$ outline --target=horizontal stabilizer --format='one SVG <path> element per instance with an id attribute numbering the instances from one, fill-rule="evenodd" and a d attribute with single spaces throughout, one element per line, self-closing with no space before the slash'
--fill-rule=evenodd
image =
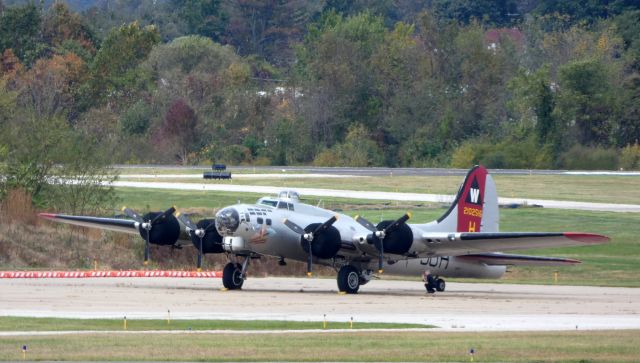
<path id="1" fill-rule="evenodd" d="M 38 213 L 39 217 L 59 222 L 85 227 L 96 228 L 139 235 L 139 232 L 135 221 L 126 219 L 93 217 L 87 216 L 76 216 L 59 214 L 43 213 Z"/>
<path id="2" fill-rule="evenodd" d="M 563 266 L 579 264 L 582 261 L 572 259 L 522 255 L 518 255 L 497 253 L 487 253 L 483 254 L 476 254 L 459 256 L 459 258 L 489 265 L 505 265 L 528 266 Z"/>
<path id="3" fill-rule="evenodd" d="M 574 246 L 608 243 L 609 237 L 597 234 L 569 232 L 560 233 L 556 232 L 480 232 L 476 233 L 465 232 L 463 233 L 424 233 L 421 238 L 425 249 L 421 251 L 437 256 L 456 256 L 501 251 Z"/>

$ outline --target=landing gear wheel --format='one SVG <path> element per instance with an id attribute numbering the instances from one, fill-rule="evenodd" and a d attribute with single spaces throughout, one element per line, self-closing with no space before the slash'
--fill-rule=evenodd
<path id="1" fill-rule="evenodd" d="M 340 292 L 344 292 L 348 294 L 353 294 L 357 293 L 360 285 L 360 274 L 358 270 L 354 267 L 350 265 L 345 265 L 339 270 L 337 278 L 338 287 Z"/>
<path id="2" fill-rule="evenodd" d="M 244 281 L 242 277 L 242 265 L 232 263 L 228 263 L 223 270 L 223 279 L 222 277 L 224 287 L 230 290 L 237 290 L 241 289 Z"/>
<path id="3" fill-rule="evenodd" d="M 445 291 L 446 285 L 445 281 L 443 279 L 439 278 L 435 281 L 435 288 L 438 292 L 442 292 Z"/>

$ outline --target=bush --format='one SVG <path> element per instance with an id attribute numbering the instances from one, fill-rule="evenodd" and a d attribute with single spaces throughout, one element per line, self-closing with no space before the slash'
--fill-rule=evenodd
<path id="1" fill-rule="evenodd" d="M 339 161 L 335 153 L 332 149 L 325 149 L 317 154 L 313 162 L 314 166 L 324 167 L 339 166 Z"/>
<path id="2" fill-rule="evenodd" d="M 245 146 L 241 145 L 231 145 L 223 148 L 220 160 L 225 162 L 226 164 L 235 165 L 239 165 L 245 163 L 250 163 L 252 160 L 252 154 L 250 149 Z"/>
<path id="3" fill-rule="evenodd" d="M 552 151 L 549 145 L 540 146 L 533 135 L 520 140 L 508 139 L 498 143 L 477 139 L 469 140 L 453 151 L 451 166 L 457 168 L 468 168 L 474 165 L 481 164 L 489 168 L 537 169 L 550 167 L 552 158 Z"/>
<path id="4" fill-rule="evenodd" d="M 456 149 L 453 153 L 451 162 L 451 166 L 455 168 L 462 168 L 466 169 L 474 165 L 477 159 L 476 152 L 472 142 L 467 142 L 462 145 Z"/>
<path id="5" fill-rule="evenodd" d="M 640 170 L 640 146 L 637 142 L 636 144 L 627 146 L 621 150 L 620 161 L 619 165 L 621 169 L 628 170 Z"/>
<path id="6" fill-rule="evenodd" d="M 576 145 L 560 156 L 560 165 L 567 169 L 596 170 L 616 170 L 618 163 L 618 152 L 614 149 L 606 149 L 598 147 L 593 148 L 580 145 Z"/>

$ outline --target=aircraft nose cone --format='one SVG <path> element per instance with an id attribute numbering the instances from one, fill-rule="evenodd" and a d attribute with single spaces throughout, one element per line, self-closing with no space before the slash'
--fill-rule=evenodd
<path id="1" fill-rule="evenodd" d="M 239 225 L 239 215 L 238 211 L 234 208 L 225 208 L 216 214 L 215 222 L 216 228 L 221 235 L 232 233 L 238 229 Z"/>

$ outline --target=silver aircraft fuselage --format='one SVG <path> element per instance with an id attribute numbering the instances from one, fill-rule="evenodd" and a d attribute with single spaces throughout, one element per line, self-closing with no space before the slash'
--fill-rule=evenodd
<path id="1" fill-rule="evenodd" d="M 223 242 L 227 251 L 237 254 L 257 254 L 301 261 L 306 261 L 308 255 L 303 248 L 300 235 L 285 226 L 284 221 L 289 219 L 302 227 L 337 215 L 338 219 L 333 225 L 340 233 L 342 244 L 338 254 L 332 259 L 313 258 L 314 263 L 338 268 L 347 263 L 356 264 L 361 270 L 375 270 L 377 261 L 370 256 L 376 256 L 378 252 L 375 246 L 366 242 L 366 236 L 371 232 L 357 222 L 350 216 L 299 202 L 296 198 L 277 198 L 263 197 L 255 204 L 238 204 L 224 208 L 216 214 L 216 229 L 224 237 Z M 410 258 L 400 255 L 386 254 L 385 272 L 390 274 L 419 276 L 428 269 L 432 274 L 444 277 L 499 278 L 506 272 L 506 266 L 491 266 L 471 261 L 467 261 L 462 257 L 450 257 L 444 256 L 436 257 Z M 429 225 L 410 225 L 414 236 L 420 236 Z"/>

